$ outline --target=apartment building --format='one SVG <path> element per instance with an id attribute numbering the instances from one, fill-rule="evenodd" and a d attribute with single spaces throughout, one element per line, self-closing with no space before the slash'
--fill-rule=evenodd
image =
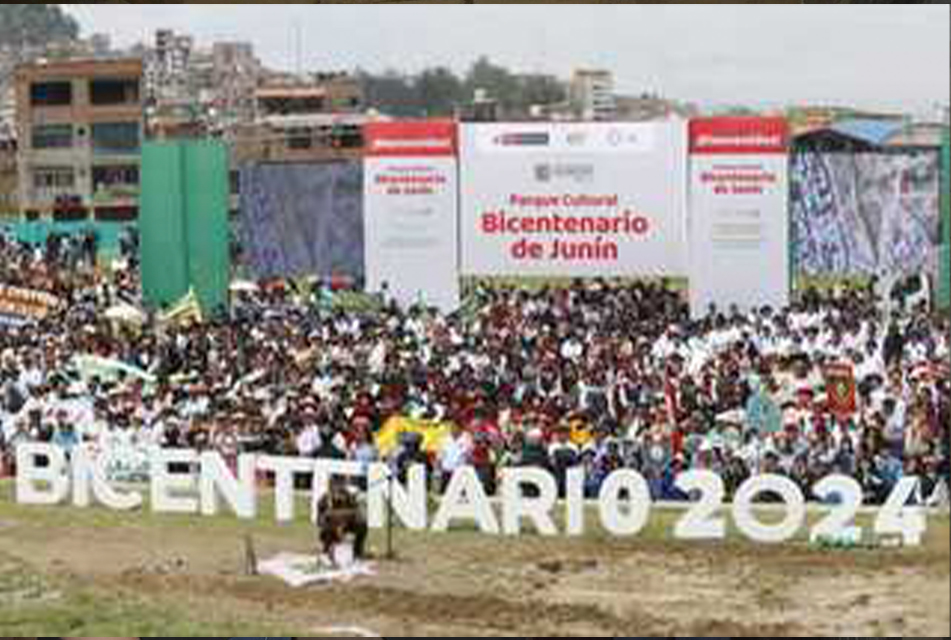
<path id="1" fill-rule="evenodd" d="M 569 100 L 577 115 L 580 119 L 590 121 L 609 121 L 615 119 L 617 114 L 613 74 L 609 70 L 593 69 L 580 69 L 575 71 L 569 86 Z"/>
<path id="2" fill-rule="evenodd" d="M 328 73 L 298 78 L 288 78 L 270 82 L 259 87 L 253 92 L 256 116 L 253 122 L 231 128 L 228 138 L 232 144 L 234 164 L 249 162 L 302 162 L 361 158 L 363 151 L 363 126 L 376 117 L 364 113 L 364 99 L 362 89 L 358 80 L 346 74 Z"/>
<path id="3" fill-rule="evenodd" d="M 143 133 L 142 60 L 137 58 L 71 59 L 59 61 L 39 61 L 19 66 L 16 71 L 16 115 L 18 142 L 19 205 L 29 219 L 50 218 L 61 220 L 131 220 L 137 218 L 141 143 Z"/>

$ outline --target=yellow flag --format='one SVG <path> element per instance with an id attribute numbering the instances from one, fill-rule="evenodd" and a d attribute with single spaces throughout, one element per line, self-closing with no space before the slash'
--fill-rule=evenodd
<path id="1" fill-rule="evenodd" d="M 193 288 L 187 295 L 161 316 L 160 322 L 167 325 L 184 326 L 190 324 L 200 324 L 204 321 L 200 304 Z"/>
<path id="2" fill-rule="evenodd" d="M 430 421 L 418 420 L 402 417 L 393 417 L 387 421 L 376 437 L 376 443 L 378 450 L 383 457 L 391 455 L 399 446 L 402 433 L 420 433 L 423 437 L 422 449 L 428 453 L 437 453 L 441 448 L 444 442 L 451 436 L 452 428 L 450 424 Z"/>

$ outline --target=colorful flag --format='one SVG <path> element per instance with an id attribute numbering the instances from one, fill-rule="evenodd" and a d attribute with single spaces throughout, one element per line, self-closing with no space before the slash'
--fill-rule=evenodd
<path id="1" fill-rule="evenodd" d="M 854 368 L 847 364 L 834 364 L 826 366 L 825 377 L 829 409 L 835 416 L 846 417 L 855 413 L 857 409 L 857 395 Z"/>

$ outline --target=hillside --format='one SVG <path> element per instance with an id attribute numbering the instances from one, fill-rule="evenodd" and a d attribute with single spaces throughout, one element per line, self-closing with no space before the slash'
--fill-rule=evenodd
<path id="1" fill-rule="evenodd" d="M 0 4 L 0 47 L 6 46 L 21 47 L 25 45 L 39 45 L 51 41 L 76 39 L 80 31 L 76 20 L 64 12 L 59 4 Z"/>

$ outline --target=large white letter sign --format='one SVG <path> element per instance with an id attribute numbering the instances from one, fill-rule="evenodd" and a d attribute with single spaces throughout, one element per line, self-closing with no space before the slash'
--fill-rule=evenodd
<path id="1" fill-rule="evenodd" d="M 386 524 L 386 511 L 388 498 L 393 512 L 406 528 L 416 531 L 426 530 L 428 514 L 426 475 L 426 467 L 422 465 L 413 465 L 409 470 L 406 490 L 396 478 L 390 479 L 390 470 L 385 463 L 376 463 L 370 466 L 367 494 L 368 526 L 376 529 L 383 528 Z M 392 485 L 392 496 L 388 495 Z"/>
<path id="2" fill-rule="evenodd" d="M 919 480 L 918 476 L 905 476 L 899 480 L 879 512 L 874 525 L 874 531 L 877 537 L 900 535 L 905 546 L 917 546 L 921 544 L 921 540 L 927 526 L 924 510 L 919 506 L 907 506 L 910 499 L 918 487 Z"/>
<path id="3" fill-rule="evenodd" d="M 741 485 L 734 499 L 733 510 L 734 520 L 737 527 L 743 534 L 755 542 L 768 543 L 780 543 L 792 539 L 804 524 L 806 513 L 805 502 L 801 489 L 791 480 L 782 476 L 767 474 L 752 477 Z M 785 508 L 784 520 L 775 525 L 763 525 L 753 512 L 753 503 L 755 498 L 763 492 L 771 492 L 780 496 Z"/>
<path id="4" fill-rule="evenodd" d="M 482 485 L 473 467 L 464 467 L 456 470 L 451 479 L 436 516 L 432 527 L 434 531 L 443 532 L 447 531 L 452 520 L 459 519 L 467 519 L 474 520 L 483 533 L 492 534 L 499 534 L 499 528 L 498 521 L 486 496 Z"/>
<path id="5" fill-rule="evenodd" d="M 69 483 L 65 468 L 66 464 L 64 452 L 58 447 L 45 443 L 24 443 L 17 446 L 16 451 L 17 465 L 16 498 L 18 503 L 38 505 L 56 505 L 65 499 L 69 490 Z M 47 467 L 37 466 L 38 458 L 47 458 Z M 41 483 L 49 486 L 45 490 L 38 487 Z"/>
<path id="6" fill-rule="evenodd" d="M 714 472 L 707 470 L 691 470 L 678 475 L 675 484 L 677 488 L 685 492 L 700 491 L 699 499 L 676 524 L 674 530 L 674 538 L 686 540 L 711 539 L 724 539 L 726 534 L 726 525 L 724 517 L 716 517 L 716 512 L 720 509 L 725 491 L 722 479 Z"/>
<path id="7" fill-rule="evenodd" d="M 140 507 L 143 501 L 142 496 L 137 492 L 120 493 L 114 490 L 107 481 L 103 467 L 106 457 L 101 455 L 95 460 L 86 446 L 74 448 L 72 463 L 73 493 L 73 506 L 84 508 L 90 506 L 91 492 L 99 502 L 110 509 L 119 510 L 131 510 Z"/>
<path id="8" fill-rule="evenodd" d="M 279 523 L 293 520 L 297 497 L 304 499 L 305 492 L 295 493 L 293 480 L 300 474 L 312 474 L 309 495 L 313 516 L 332 476 L 367 477 L 367 525 L 376 530 L 384 527 L 391 516 L 411 531 L 423 531 L 446 532 L 456 520 L 473 521 L 481 533 L 519 535 L 524 525 L 544 536 L 558 535 L 561 515 L 566 536 L 581 536 L 585 528 L 585 474 L 583 466 L 567 470 L 564 505 L 559 505 L 556 480 L 550 473 L 538 468 L 503 468 L 500 494 L 501 522 L 473 467 L 460 468 L 453 475 L 434 517 L 430 518 L 426 468 L 417 464 L 409 469 L 406 483 L 395 480 L 386 464 L 290 457 L 240 455 L 235 473 L 218 453 L 154 448 L 150 450 L 152 511 L 216 516 L 223 503 L 241 519 L 257 518 L 256 469 L 275 472 L 275 518 Z M 676 486 L 692 495 L 672 530 L 674 538 L 683 540 L 724 539 L 727 531 L 721 510 L 730 509 L 738 532 L 753 542 L 774 544 L 788 541 L 800 534 L 806 520 L 806 500 L 800 487 L 786 476 L 769 474 L 750 477 L 738 488 L 731 507 L 723 502 L 724 482 L 710 471 L 694 470 L 676 476 Z M 144 494 L 117 490 L 107 479 L 108 456 L 98 456 L 87 447 L 76 447 L 69 462 L 63 449 L 48 443 L 24 443 L 16 447 L 17 474 L 14 495 L 19 504 L 54 505 L 67 501 L 72 486 L 72 503 L 77 507 L 89 507 L 94 500 L 111 509 L 128 511 L 142 506 Z M 623 468 L 611 474 L 601 485 L 597 504 L 603 529 L 612 536 L 635 536 L 648 524 L 652 505 L 648 483 L 638 471 Z M 832 474 L 816 482 L 811 492 L 824 503 L 837 496 L 836 504 L 828 504 L 811 528 L 809 540 L 855 542 L 862 539 L 863 530 L 855 520 L 862 503 L 862 489 L 854 478 Z M 902 477 L 875 516 L 873 532 L 882 544 L 921 545 L 927 526 L 927 512 L 918 493 L 918 477 Z M 777 494 L 778 504 L 756 502 L 762 493 Z M 537 497 L 527 497 L 523 492 L 528 485 L 537 489 Z M 183 473 L 170 473 L 170 466 L 186 467 Z"/>
<path id="9" fill-rule="evenodd" d="M 176 497 L 171 493 L 194 492 L 195 488 L 195 479 L 191 471 L 184 473 L 170 473 L 168 468 L 170 464 L 185 464 L 192 468 L 198 461 L 198 457 L 195 451 L 174 449 L 156 449 L 152 451 L 151 470 L 151 502 L 153 511 L 163 513 L 198 513 L 199 509 L 198 500 L 194 497 Z"/>
<path id="10" fill-rule="evenodd" d="M 315 469 L 315 460 L 308 458 L 300 458 L 269 456 L 264 456 L 258 459 L 258 467 L 263 470 L 275 472 L 275 509 L 276 519 L 280 522 L 285 522 L 293 520 L 294 514 L 294 500 L 293 479 L 296 474 L 313 473 Z"/>
<path id="11" fill-rule="evenodd" d="M 631 469 L 622 469 L 612 473 L 602 485 L 599 498 L 599 511 L 602 524 L 609 533 L 618 536 L 630 536 L 638 534 L 647 523 L 650 511 L 651 500 L 648 484 L 641 474 Z M 628 514 L 623 514 L 620 507 L 621 493 L 625 489 L 628 493 Z"/>
<path id="12" fill-rule="evenodd" d="M 234 476 L 219 453 L 209 451 L 201 454 L 201 476 L 200 481 L 201 511 L 204 516 L 215 516 L 219 509 L 219 493 L 239 518 L 253 520 L 256 516 L 256 457 L 252 455 L 243 455 L 238 458 L 238 478 Z"/>
<path id="13" fill-rule="evenodd" d="M 838 496 L 840 502 L 831 508 L 830 512 L 814 526 L 810 535 L 810 542 L 816 542 L 824 540 L 833 541 L 857 541 L 861 539 L 862 533 L 861 527 L 855 526 L 855 517 L 862 503 L 863 494 L 861 485 L 852 477 L 837 474 L 825 477 L 813 486 L 812 491 L 820 500 L 827 501 L 833 496 Z"/>
<path id="14" fill-rule="evenodd" d="M 568 469 L 566 480 L 566 499 L 565 503 L 566 513 L 566 535 L 575 537 L 583 535 L 585 526 L 585 515 L 584 492 L 585 472 L 584 467 L 579 466 Z"/>
<path id="15" fill-rule="evenodd" d="M 506 535 L 518 535 L 521 530 L 521 517 L 528 517 L 540 534 L 547 536 L 556 536 L 558 531 L 551 514 L 558 497 L 558 489 L 555 480 L 551 474 L 541 468 L 507 468 L 502 471 L 503 530 Z M 523 485 L 531 485 L 538 490 L 539 496 L 534 498 L 523 497 Z"/>

